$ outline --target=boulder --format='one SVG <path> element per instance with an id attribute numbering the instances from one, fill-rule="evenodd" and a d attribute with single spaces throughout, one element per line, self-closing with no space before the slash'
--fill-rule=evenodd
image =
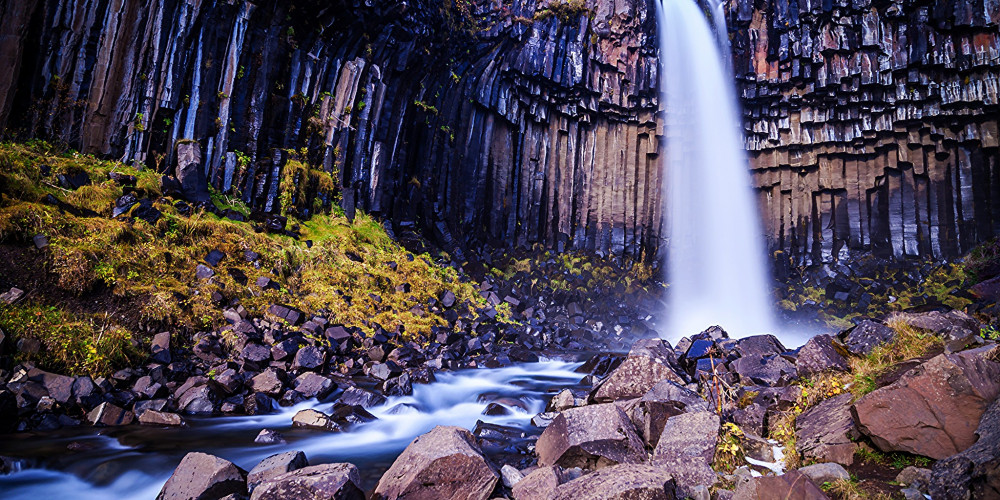
<path id="1" fill-rule="evenodd" d="M 743 385 L 757 384 L 767 386 L 784 386 L 797 377 L 796 366 L 780 355 L 774 354 L 769 355 L 751 354 L 739 358 L 729 363 L 729 370 L 736 373 Z"/>
<path id="2" fill-rule="evenodd" d="M 550 499 L 554 493 L 555 489 L 564 482 L 564 475 L 561 468 L 552 466 L 546 466 L 537 468 L 525 476 L 512 487 L 512 495 L 515 500 L 525 500 Z"/>
<path id="3" fill-rule="evenodd" d="M 173 413 L 157 411 L 149 409 L 142 412 L 138 419 L 141 424 L 161 426 L 183 426 L 185 423 L 181 416 Z"/>
<path id="4" fill-rule="evenodd" d="M 850 367 L 846 359 L 837 350 L 833 344 L 833 337 L 829 335 L 817 335 L 809 340 L 799 351 L 795 364 L 797 370 L 800 377 L 808 377 L 814 374 L 830 371 L 849 371 Z"/>
<path id="5" fill-rule="evenodd" d="M 630 417 L 642 435 L 646 444 L 652 448 L 656 446 L 663 428 L 668 418 L 688 412 L 706 411 L 710 409 L 707 401 L 700 397 L 697 393 L 685 388 L 670 380 L 663 380 L 655 385 L 633 406 L 630 412 Z"/>
<path id="6" fill-rule="evenodd" d="M 72 400 L 73 393 L 72 393 L 74 378 L 68 376 L 60 375 L 43 371 L 33 367 L 28 373 L 28 379 L 42 385 L 52 399 L 62 404 L 66 404 Z"/>
<path id="7" fill-rule="evenodd" d="M 156 500 L 208 500 L 221 498 L 231 494 L 245 496 L 247 492 L 246 483 L 246 472 L 230 462 L 215 456 L 198 452 L 191 452 L 186 455 L 163 486 Z"/>
<path id="8" fill-rule="evenodd" d="M 292 388 L 307 398 L 324 398 L 337 388 L 336 384 L 329 378 L 312 372 L 306 372 L 295 379 L 292 383 Z"/>
<path id="9" fill-rule="evenodd" d="M 322 350 L 314 346 L 306 346 L 296 352 L 295 356 L 292 363 L 292 369 L 299 370 L 312 370 L 322 366 L 325 361 L 325 355 Z"/>
<path id="10" fill-rule="evenodd" d="M 125 410 L 109 402 L 104 402 L 92 410 L 88 415 L 87 419 L 92 425 L 99 426 L 115 426 L 132 424 L 134 417 L 133 413 Z"/>
<path id="11" fill-rule="evenodd" d="M 1000 302 L 1000 275 L 973 285 L 969 290 L 972 295 L 983 302 L 990 302 L 995 303 Z"/>
<path id="12" fill-rule="evenodd" d="M 268 479 L 253 490 L 250 500 L 284 500 L 288 499 L 303 500 L 366 500 L 361 485 L 359 471 L 353 464 L 345 463 L 332 463 L 302 468 Z"/>
<path id="13" fill-rule="evenodd" d="M 300 451 L 291 451 L 273 455 L 266 458 L 256 465 L 247 475 L 247 487 L 249 491 L 253 492 L 256 487 L 261 484 L 278 476 L 303 468 L 308 467 L 308 461 L 304 453 Z"/>
<path id="14" fill-rule="evenodd" d="M 573 408 L 559 413 L 545 429 L 536 444 L 539 466 L 558 465 L 565 467 L 580 467 L 590 469 L 596 469 L 620 463 L 639 463 L 645 461 L 646 455 L 642 441 L 637 434 L 631 421 L 617 405 L 610 403 Z"/>
<path id="15" fill-rule="evenodd" d="M 283 387 L 284 373 L 278 369 L 272 368 L 268 368 L 251 379 L 251 388 L 256 392 L 266 394 L 273 397 L 281 394 Z"/>
<path id="16" fill-rule="evenodd" d="M 474 438 L 467 430 L 457 427 L 439 426 L 412 441 L 380 479 L 371 498 L 390 500 L 402 498 L 440 498 L 478 500 L 485 500 L 489 498 L 498 480 L 498 474 L 486 460 Z"/>
<path id="17" fill-rule="evenodd" d="M 930 483 L 933 472 L 929 469 L 912 466 L 907 466 L 896 476 L 895 481 L 903 485 L 915 487 L 919 487 L 919 489 L 925 489 Z"/>
<path id="18" fill-rule="evenodd" d="M 864 320 L 846 332 L 844 343 L 848 351 L 852 354 L 859 356 L 864 356 L 870 353 L 873 349 L 879 345 L 890 342 L 896 337 L 896 332 L 891 328 L 881 323 L 870 320 Z"/>
<path id="19" fill-rule="evenodd" d="M 352 386 L 345 389 L 337 401 L 342 404 L 361 406 L 365 408 L 369 408 L 380 405 L 385 402 L 385 397 L 373 392 L 362 389 L 355 386 Z"/>
<path id="20" fill-rule="evenodd" d="M 669 470 L 675 481 L 678 495 L 683 497 L 692 496 L 692 489 L 697 485 L 712 486 L 718 479 L 711 466 L 713 461 L 720 428 L 720 418 L 714 413 L 709 411 L 693 412 L 670 417 L 666 422 L 652 456 L 651 464 Z"/>
<path id="21" fill-rule="evenodd" d="M 293 416 L 292 423 L 293 427 L 301 427 L 332 431 L 339 431 L 341 427 L 327 415 L 314 409 L 306 409 L 298 412 Z"/>
<path id="22" fill-rule="evenodd" d="M 258 434 L 254 440 L 255 443 L 264 445 L 279 444 L 285 444 L 286 442 L 282 435 L 278 432 L 271 429 L 262 429 Z"/>
<path id="23" fill-rule="evenodd" d="M 556 488 L 551 498 L 555 500 L 673 500 L 680 497 L 675 493 L 672 474 L 664 468 L 637 464 L 621 464 L 602 469 L 565 483 Z"/>
<path id="24" fill-rule="evenodd" d="M 828 482 L 832 483 L 838 480 L 850 480 L 850 474 L 841 464 L 829 462 L 831 463 L 819 463 L 799 468 L 797 471 L 806 476 L 816 484 L 821 485 Z"/>
<path id="25" fill-rule="evenodd" d="M 742 338 L 737 341 L 734 350 L 742 357 L 751 357 L 755 356 L 762 357 L 781 354 L 787 350 L 775 336 L 768 334 L 756 335 Z"/>
<path id="26" fill-rule="evenodd" d="M 896 313 L 891 320 L 908 325 L 913 328 L 937 335 L 943 335 L 945 332 L 959 330 L 975 334 L 980 333 L 981 323 L 962 311 L 950 310 L 945 312 L 935 311 L 916 313 Z"/>
<path id="27" fill-rule="evenodd" d="M 506 463 L 500 470 L 501 480 L 505 487 L 511 488 L 523 479 L 524 479 L 524 475 L 516 468 Z"/>
<path id="28" fill-rule="evenodd" d="M 857 448 L 856 439 L 861 436 L 856 428 L 851 413 L 852 394 L 846 393 L 827 399 L 799 415 L 795 420 L 796 443 L 797 450 L 803 459 L 821 462 L 832 462 L 847 466 L 852 465 Z"/>
<path id="29" fill-rule="evenodd" d="M 177 143 L 176 150 L 177 155 L 176 174 L 177 181 L 180 183 L 181 191 L 185 199 L 191 202 L 208 202 L 210 198 L 207 188 L 207 183 L 202 161 L 200 145 L 195 141 L 182 140 Z"/>
<path id="30" fill-rule="evenodd" d="M 660 339 L 644 339 L 636 342 L 623 362 L 595 387 L 590 396 L 591 401 L 601 403 L 624 399 L 641 397 L 660 381 L 666 379 L 682 384 L 686 383 L 678 373 L 681 371 L 677 364 L 675 354 L 669 343 Z"/>
<path id="31" fill-rule="evenodd" d="M 1000 499 L 1000 399 L 993 402 L 983 416 L 976 430 L 978 440 L 971 446 L 962 452 L 938 461 L 933 465 L 929 483 L 929 492 L 934 500 Z"/>
<path id="32" fill-rule="evenodd" d="M 573 393 L 568 389 L 564 389 L 556 394 L 549 402 L 546 407 L 546 411 L 559 412 L 571 408 L 575 406 L 575 399 Z"/>
<path id="33" fill-rule="evenodd" d="M 1000 347 L 986 346 L 953 354 L 941 354 L 904 373 L 900 379 L 863 397 L 854 404 L 851 410 L 860 431 L 869 436 L 877 447 L 885 452 L 900 451 L 941 459 L 962 452 L 976 441 L 975 430 L 988 406 L 1000 395 L 1000 362 L 995 361 Z"/>
<path id="34" fill-rule="evenodd" d="M 790 471 L 780 476 L 764 476 L 753 478 L 738 485 L 731 499 L 736 500 L 828 500 L 829 498 L 822 490 L 805 475 L 797 471 Z"/>

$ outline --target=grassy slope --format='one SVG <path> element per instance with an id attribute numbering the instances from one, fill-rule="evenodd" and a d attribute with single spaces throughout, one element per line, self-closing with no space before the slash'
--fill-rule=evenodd
<path id="1" fill-rule="evenodd" d="M 362 213 L 353 222 L 340 215 L 319 215 L 301 224 L 302 239 L 256 232 L 252 224 L 235 222 L 201 211 L 185 217 L 159 192 L 158 175 L 36 142 L 27 144 L 0 144 L 0 245 L 25 259 L 36 261 L 49 277 L 36 280 L 41 289 L 28 289 L 28 298 L 15 306 L 0 306 L 0 327 L 15 338 L 34 337 L 45 345 L 44 353 L 33 357 L 47 367 L 72 372 L 104 373 L 139 359 L 137 343 L 154 328 L 183 329 L 190 332 L 222 326 L 220 307 L 211 300 L 213 292 L 221 293 L 227 302 L 236 300 L 253 314 L 262 314 L 270 303 L 283 303 L 312 312 L 324 311 L 332 322 L 358 326 L 370 332 L 378 325 L 390 330 L 402 329 L 407 338 L 422 339 L 434 325 L 446 324 L 441 316 L 411 310 L 450 290 L 456 294 L 459 311 L 473 316 L 485 302 L 469 283 L 462 283 L 454 269 L 435 264 L 429 255 L 413 256 L 389 237 L 378 222 Z M 137 195 L 150 198 L 163 215 L 153 226 L 141 220 L 110 219 L 114 202 L 124 190 L 107 176 L 112 171 L 137 176 Z M 213 248 L 228 256 L 216 267 L 213 280 L 196 280 L 195 268 Z M 70 192 L 59 187 L 55 174 L 86 171 L 93 183 Z M 38 201 L 50 194 L 73 206 L 96 211 L 100 217 L 78 217 Z M 130 305 L 129 314 L 115 315 L 85 305 L 93 297 Z M 253 283 L 260 275 L 274 279 L 282 289 L 262 291 Z M 29 244 L 36 233 L 49 236 L 50 247 L 36 252 Z M 257 263 L 247 262 L 242 255 L 248 250 L 261 254 Z M 250 280 L 243 285 L 233 276 L 242 273 Z M 51 166 L 51 174 L 43 175 L 41 165 Z M 396 291 L 404 283 L 411 285 L 408 292 Z M 4 262 L 0 266 L 19 266 L 18 262 Z"/>

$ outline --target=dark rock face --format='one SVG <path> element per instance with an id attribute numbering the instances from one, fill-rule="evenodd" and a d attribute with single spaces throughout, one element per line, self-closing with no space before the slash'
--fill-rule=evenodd
<path id="1" fill-rule="evenodd" d="M 220 498 L 232 494 L 245 496 L 247 492 L 246 481 L 246 472 L 227 461 L 218 457 L 202 453 L 194 452 L 187 454 L 164 485 L 156 500 L 206 500 Z"/>
<path id="2" fill-rule="evenodd" d="M 896 382 L 866 395 L 854 404 L 851 411 L 858 426 L 882 451 L 901 451 L 941 459 L 962 452 L 976 441 L 975 430 L 988 406 L 1000 395 L 1000 364 L 992 360 L 996 346 L 986 346 L 958 353 L 939 355 L 907 372 Z"/>
<path id="3" fill-rule="evenodd" d="M 379 481 L 371 498 L 389 500 L 404 498 L 446 498 L 474 500 L 485 500 L 489 498 L 499 478 L 497 472 L 486 461 L 474 438 L 467 430 L 456 427 L 439 426 L 415 439 L 392 464 Z"/>
<path id="4" fill-rule="evenodd" d="M 837 350 L 833 344 L 833 338 L 829 335 L 819 335 L 810 339 L 799 351 L 795 365 L 800 378 L 827 371 L 849 371 L 848 361 Z"/>
<path id="5" fill-rule="evenodd" d="M 984 414 L 976 431 L 978 439 L 975 444 L 963 452 L 934 463 L 929 484 L 932 498 L 947 500 L 961 500 L 981 498 L 1000 498 L 1000 400 L 996 400 Z"/>
<path id="6" fill-rule="evenodd" d="M 892 341 L 896 335 L 895 331 L 891 328 L 881 323 L 870 320 L 864 320 L 847 332 L 845 340 L 845 345 L 848 351 L 854 355 L 863 356 L 869 354 L 875 347 Z"/>
<path id="7" fill-rule="evenodd" d="M 860 435 L 856 428 L 850 412 L 852 394 L 842 394 L 821 402 L 796 418 L 796 441 L 798 450 L 803 459 L 821 462 L 833 462 L 848 466 L 853 464 L 855 452 L 858 446 L 855 441 Z"/>
<path id="8" fill-rule="evenodd" d="M 958 1 L 934 5 L 908 0 L 898 3 L 836 2 L 767 3 L 763 5 L 746 0 L 729 0 L 729 27 L 733 37 L 734 66 L 743 100 L 746 141 L 772 247 L 783 250 L 798 263 L 829 261 L 849 253 L 870 250 L 885 256 L 950 256 L 967 251 L 976 241 L 993 236 L 997 213 L 990 208 L 988 187 L 998 175 L 987 166 L 997 164 L 998 140 L 997 54 L 994 48 L 1000 43 L 996 22 L 1000 4 L 989 0 L 981 9 L 970 9 Z"/>

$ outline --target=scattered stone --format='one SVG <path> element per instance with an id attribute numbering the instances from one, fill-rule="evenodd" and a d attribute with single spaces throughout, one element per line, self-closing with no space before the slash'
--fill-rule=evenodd
<path id="1" fill-rule="evenodd" d="M 151 352 L 153 356 L 153 360 L 163 364 L 169 364 L 172 360 L 170 350 L 170 344 L 171 332 L 161 332 L 154 336 L 151 346 Z"/>
<path id="2" fill-rule="evenodd" d="M 380 405 L 385 402 L 385 398 L 378 394 L 353 386 L 352 386 L 345 389 L 338 399 L 337 402 L 347 405 L 352 405 L 361 406 L 365 408 L 369 408 Z"/>
<path id="3" fill-rule="evenodd" d="M 273 455 L 266 458 L 256 465 L 247 475 L 247 489 L 252 492 L 259 485 L 264 482 L 281 475 L 289 472 L 308 467 L 308 461 L 304 453 L 300 451 L 291 451 Z"/>
<path id="4" fill-rule="evenodd" d="M 274 397 L 279 396 L 283 388 L 283 384 L 284 374 L 277 369 L 273 368 L 268 368 L 251 379 L 251 387 L 255 392 L 259 392 Z"/>
<path id="5" fill-rule="evenodd" d="M 679 497 L 674 490 L 674 482 L 670 471 L 660 467 L 635 464 L 622 464 L 605 468 L 565 483 L 556 488 L 551 499 L 556 500 L 629 500 L 633 499 L 656 500 L 673 500 Z"/>
<path id="6" fill-rule="evenodd" d="M 220 262 L 225 258 L 225 254 L 220 251 L 216 249 L 214 249 L 208 253 L 204 259 L 207 264 L 212 267 L 217 267 Z"/>
<path id="7" fill-rule="evenodd" d="M 819 463 L 799 468 L 797 471 L 806 476 L 816 484 L 820 485 L 827 482 L 831 483 L 840 480 L 850 480 L 850 475 L 846 469 L 840 464 L 831 462 L 827 463 Z"/>
<path id="8" fill-rule="evenodd" d="M 976 442 L 975 429 L 988 406 L 1000 393 L 1000 363 L 991 360 L 987 354 L 995 347 L 986 346 L 958 353 L 939 355 L 905 373 L 898 381 L 872 392 L 856 402 L 851 410 L 859 429 L 868 436 L 879 449 L 886 452 L 901 451 L 926 456 L 939 460 L 961 452 Z"/>
<path id="9" fill-rule="evenodd" d="M 0 295 L 0 302 L 10 305 L 15 303 L 21 299 L 24 296 L 25 292 L 20 289 L 15 287 L 11 287 L 8 291 Z"/>
<path id="10" fill-rule="evenodd" d="M 796 445 L 799 453 L 804 460 L 813 460 L 821 462 L 832 462 L 847 466 L 852 465 L 857 447 L 856 441 L 860 436 L 851 414 L 851 394 L 845 393 L 823 401 L 814 407 L 804 412 L 795 419 Z"/>
<path id="11" fill-rule="evenodd" d="M 666 379 L 682 384 L 686 383 L 678 373 L 679 369 L 677 365 L 675 355 L 669 343 L 660 339 L 645 339 L 636 341 L 624 362 L 597 385 L 590 395 L 590 400 L 598 403 L 641 397 L 660 381 Z"/>
<path id="12" fill-rule="evenodd" d="M 485 459 L 475 439 L 467 430 L 457 427 L 437 426 L 428 433 L 416 438 L 393 463 L 379 481 L 374 492 L 374 497 L 387 500 L 394 500 L 402 498 L 446 498 L 460 500 L 485 500 L 489 498 L 498 480 L 498 475 Z"/>
<path id="13" fill-rule="evenodd" d="M 108 402 L 104 402 L 90 412 L 87 418 L 92 425 L 99 426 L 118 426 L 131 424 L 134 418 L 133 413 L 125 410 Z"/>
<path id="14" fill-rule="evenodd" d="M 306 372 L 295 379 L 292 384 L 292 387 L 306 398 L 315 398 L 322 399 L 329 395 L 334 390 L 337 388 L 336 384 L 330 379 L 312 372 Z"/>
<path id="15" fill-rule="evenodd" d="M 751 354 L 737 359 L 729 363 L 729 369 L 737 374 L 744 385 L 757 384 L 767 386 L 785 386 L 798 376 L 796 366 L 780 355 L 776 354 L 769 355 Z"/>
<path id="16" fill-rule="evenodd" d="M 921 488 L 928 486 L 930 483 L 932 475 L 932 471 L 929 469 L 912 466 L 907 466 L 896 476 L 895 481 L 903 485 L 910 486 L 914 486 Z"/>
<path id="17" fill-rule="evenodd" d="M 890 342 L 895 338 L 896 334 L 893 329 L 881 323 L 871 320 L 864 320 L 851 329 L 847 331 L 844 343 L 849 352 L 857 356 L 864 356 L 870 353 L 873 349 L 879 345 Z"/>
<path id="18" fill-rule="evenodd" d="M 198 264 L 196 268 L 196 278 L 200 280 L 208 279 L 214 276 L 216 272 L 209 267 L 202 264 Z"/>
<path id="19" fill-rule="evenodd" d="M 663 380 L 657 384 L 645 394 L 641 398 L 631 411 L 631 419 L 639 430 L 648 446 L 654 448 L 659 440 L 661 432 L 668 418 L 687 412 L 709 411 L 709 404 L 696 393 L 677 384 L 670 380 Z"/>
<path id="20" fill-rule="evenodd" d="M 327 415 L 316 410 L 310 409 L 306 409 L 300 411 L 293 416 L 292 423 L 293 427 L 303 427 L 307 428 L 331 431 L 339 431 L 341 427 Z"/>
<path id="21" fill-rule="evenodd" d="M 286 444 L 286 441 L 279 432 L 269 429 L 262 429 L 254 440 L 255 443 L 267 445 L 274 444 Z"/>
<path id="22" fill-rule="evenodd" d="M 573 393 L 568 389 L 563 389 L 550 400 L 546 407 L 546 412 L 559 412 L 571 408 L 575 406 L 575 399 Z"/>
<path id="23" fill-rule="evenodd" d="M 184 457 L 160 491 L 157 500 L 205 500 L 223 497 L 230 494 L 245 496 L 247 492 L 246 481 L 246 472 L 228 461 L 212 455 L 196 452 L 190 452 Z"/>
<path id="24" fill-rule="evenodd" d="M 301 324 L 304 318 L 304 313 L 292 307 L 278 304 L 273 304 L 269 307 L 268 312 L 273 315 L 288 322 L 290 325 L 295 326 Z"/>
<path id="25" fill-rule="evenodd" d="M 49 243 L 48 242 L 48 237 L 42 234 L 38 234 L 33 237 L 33 242 L 37 249 L 43 249 L 47 247 Z"/>
<path id="26" fill-rule="evenodd" d="M 565 481 L 564 475 L 561 468 L 557 467 L 548 466 L 536 468 L 528 474 L 524 476 L 512 486 L 512 495 L 515 500 L 523 500 L 550 499 L 559 485 Z"/>
<path id="27" fill-rule="evenodd" d="M 613 403 L 592 405 L 566 410 L 558 414 L 545 429 L 536 444 L 539 465 L 559 465 L 563 467 L 580 467 L 592 470 L 620 463 L 639 463 L 645 461 L 646 455 L 642 441 L 638 436 L 632 423 L 621 409 Z"/>
<path id="28" fill-rule="evenodd" d="M 141 424 L 161 426 L 183 426 L 185 423 L 181 416 L 173 413 L 163 412 L 149 409 L 142 412 L 138 419 Z"/>
<path id="29" fill-rule="evenodd" d="M 28 372 L 28 379 L 42 385 L 49 396 L 61 404 L 65 404 L 71 401 L 73 396 L 73 386 L 75 378 L 47 372 L 35 368 Z"/>
<path id="30" fill-rule="evenodd" d="M 707 411 L 688 413 L 670 417 L 666 422 L 652 456 L 651 464 L 669 470 L 675 480 L 678 496 L 692 496 L 692 488 L 698 485 L 712 486 L 717 480 L 717 476 L 711 467 L 714 456 L 720 428 L 720 419 L 715 413 Z"/>
<path id="31" fill-rule="evenodd" d="M 739 484 L 731 498 L 735 500 L 770 500 L 785 499 L 808 500 L 828 500 L 829 498 L 822 490 L 805 475 L 797 471 L 791 471 L 779 476 L 764 476 L 753 478 Z"/>
<path id="32" fill-rule="evenodd" d="M 524 475 L 517 469 L 507 464 L 505 464 L 500 471 L 502 481 L 505 487 L 512 488 L 519 482 L 524 479 Z"/>
<path id="33" fill-rule="evenodd" d="M 314 346 L 308 346 L 299 349 L 296 353 L 292 363 L 292 369 L 297 370 L 312 370 L 322 366 L 325 361 L 325 356 L 322 350 Z"/>
<path id="34" fill-rule="evenodd" d="M 271 478 L 253 489 L 251 500 L 284 500 L 288 499 L 305 500 L 365 500 L 365 495 L 360 486 L 361 482 L 358 470 L 354 465 L 347 463 L 332 463 L 302 468 Z"/>

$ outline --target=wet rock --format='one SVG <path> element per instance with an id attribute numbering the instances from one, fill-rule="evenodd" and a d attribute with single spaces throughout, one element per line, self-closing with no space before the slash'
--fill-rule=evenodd
<path id="1" fill-rule="evenodd" d="M 860 434 L 855 427 L 851 412 L 852 394 L 846 393 L 825 400 L 798 416 L 795 423 L 796 445 L 800 456 L 805 460 L 812 460 L 822 462 L 832 462 L 847 466 L 852 465 L 857 447 L 856 441 Z"/>
<path id="2" fill-rule="evenodd" d="M 896 335 L 895 331 L 882 323 L 870 320 L 864 320 L 848 331 L 844 340 L 845 347 L 850 353 L 859 356 L 864 356 L 870 353 L 873 349 L 879 345 L 890 342 L 895 339 Z"/>
<path id="3" fill-rule="evenodd" d="M 244 400 L 244 409 L 248 415 L 261 415 L 269 413 L 275 408 L 274 400 L 266 394 L 258 392 L 254 392 L 246 397 Z"/>
<path id="4" fill-rule="evenodd" d="M 416 438 L 393 463 L 378 482 L 373 496 L 380 499 L 391 500 L 403 498 L 443 498 L 477 500 L 485 500 L 489 498 L 499 478 L 496 472 L 483 456 L 474 438 L 467 430 L 456 427 L 439 426 Z"/>
<path id="5" fill-rule="evenodd" d="M 965 450 L 976 441 L 975 430 L 988 405 L 1000 395 L 1000 362 L 992 360 L 997 358 L 993 345 L 952 354 L 941 354 L 903 374 L 899 380 L 888 386 L 876 390 L 857 401 L 851 410 L 859 429 L 870 438 L 881 451 L 900 451 L 942 459 Z"/>
<path id="6" fill-rule="evenodd" d="M 258 444 L 268 445 L 277 444 L 285 444 L 286 442 L 282 435 L 278 432 L 270 429 L 262 429 L 255 438 L 254 442 Z"/>
<path id="7" fill-rule="evenodd" d="M 714 413 L 706 411 L 687 413 L 671 417 L 666 422 L 652 456 L 650 464 L 669 470 L 675 481 L 678 495 L 683 496 L 691 496 L 693 487 L 700 485 L 711 486 L 717 481 L 717 477 L 711 466 L 713 460 L 720 427 L 720 418 Z"/>
<path id="8" fill-rule="evenodd" d="M 306 409 L 298 412 L 293 416 L 292 423 L 293 427 L 302 427 L 321 430 L 332 431 L 341 431 L 340 426 L 327 415 L 316 410 L 310 409 Z"/>
<path id="9" fill-rule="evenodd" d="M 181 416 L 173 413 L 164 412 L 153 410 L 146 410 L 141 413 L 138 419 L 141 424 L 160 426 L 183 426 L 185 423 Z"/>
<path id="10" fill-rule="evenodd" d="M 626 359 L 603 380 L 599 384 L 590 394 L 590 400 L 596 402 L 607 402 L 623 399 L 641 397 L 660 381 L 666 379 L 682 384 L 686 383 L 677 372 L 679 368 L 673 351 L 668 342 L 658 339 L 643 339 L 635 343 Z"/>
<path id="11" fill-rule="evenodd" d="M 306 372 L 295 379 L 292 383 L 292 387 L 306 398 L 315 398 L 322 399 L 329 395 L 334 390 L 337 388 L 336 384 L 330 379 L 312 372 Z"/>
<path id="12" fill-rule="evenodd" d="M 546 407 L 546 412 L 559 412 L 571 408 L 575 406 L 575 399 L 573 393 L 568 389 L 564 389 L 556 394 L 549 402 Z"/>
<path id="13" fill-rule="evenodd" d="M 187 201 L 196 203 L 209 201 L 210 197 L 206 188 L 207 184 L 202 159 L 200 145 L 195 141 L 179 141 L 176 146 L 177 160 L 175 174 L 183 195 Z"/>
<path id="14" fill-rule="evenodd" d="M 215 412 L 214 394 L 208 385 L 199 385 L 188 390 L 179 397 L 177 403 L 179 409 L 185 413 L 207 415 Z"/>
<path id="15" fill-rule="evenodd" d="M 358 470 L 354 465 L 347 463 L 333 463 L 301 468 L 269 479 L 255 488 L 251 496 L 251 500 L 284 500 L 288 499 L 305 500 L 325 500 L 329 499 L 344 500 L 365 500 L 365 495 L 360 486 L 361 482 Z"/>
<path id="16" fill-rule="evenodd" d="M 370 422 L 378 419 L 362 407 L 355 405 L 347 405 L 336 403 L 333 411 L 330 416 L 334 421 L 343 426 L 348 426 L 353 424 Z"/>
<path id="17" fill-rule="evenodd" d="M 976 430 L 977 442 L 962 452 L 934 463 L 929 483 L 929 492 L 935 500 L 955 500 L 1000 498 L 1000 399 L 992 403 L 981 419 Z"/>
<path id="18" fill-rule="evenodd" d="M 131 424 L 134 418 L 132 413 L 110 403 L 106 402 L 96 407 L 88 414 L 87 419 L 92 425 L 99 426 L 118 426 Z"/>
<path id="19" fill-rule="evenodd" d="M 664 468 L 637 464 L 622 464 L 605 468 L 565 483 L 556 488 L 551 498 L 555 500 L 625 500 L 638 499 L 661 500 L 673 500 L 680 497 L 675 493 L 672 474 Z"/>
<path id="20" fill-rule="evenodd" d="M 830 483 L 840 480 L 846 481 L 850 481 L 850 475 L 846 469 L 841 465 L 837 463 L 829 462 L 831 463 L 819 463 L 799 468 L 798 472 L 804 475 L 818 485 L 829 482 Z"/>
<path id="21" fill-rule="evenodd" d="M 379 405 L 385 402 L 385 398 L 378 394 L 353 386 L 345 389 L 338 399 L 337 402 L 347 405 L 356 405 L 368 408 Z"/>
<path id="22" fill-rule="evenodd" d="M 273 455 L 266 458 L 256 465 L 247 475 L 247 488 L 251 493 L 259 485 L 264 482 L 286 473 L 308 467 L 308 461 L 304 453 L 300 451 L 291 451 Z"/>
<path id="23" fill-rule="evenodd" d="M 540 465 L 559 465 L 563 467 L 580 467 L 590 469 L 595 469 L 619 463 L 639 463 L 645 460 L 646 454 L 641 440 L 637 434 L 632 423 L 621 409 L 613 403 L 591 405 L 567 410 L 559 413 L 545 429 L 536 444 L 536 451 Z"/>
<path id="24" fill-rule="evenodd" d="M 799 377 L 808 377 L 814 374 L 830 371 L 849 371 L 850 367 L 847 361 L 837 350 L 833 344 L 833 337 L 829 335 L 817 335 L 809 340 L 799 351 L 795 364 Z"/>
<path id="25" fill-rule="evenodd" d="M 765 476 L 753 478 L 738 485 L 731 500 L 770 500 L 785 499 L 808 500 L 828 500 L 829 498 L 822 490 L 805 475 L 797 471 L 791 471 L 779 476 Z"/>
<path id="26" fill-rule="evenodd" d="M 246 478 L 246 472 L 230 462 L 215 456 L 197 452 L 191 452 L 185 456 L 164 485 L 158 495 L 156 500 L 207 500 L 221 498 L 227 495 L 247 495 Z"/>

